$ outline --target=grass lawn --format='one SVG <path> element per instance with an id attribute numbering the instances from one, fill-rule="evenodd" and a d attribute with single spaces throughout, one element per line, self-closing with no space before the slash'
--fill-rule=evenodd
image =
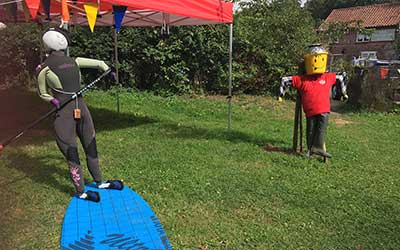
<path id="1" fill-rule="evenodd" d="M 400 116 L 395 114 L 347 113 L 332 113 L 328 129 L 327 150 L 335 156 L 326 165 L 318 158 L 308 159 L 299 155 L 264 150 L 268 148 L 291 149 L 294 103 L 290 101 L 279 103 L 268 97 L 235 96 L 233 110 L 233 131 L 227 132 L 227 106 L 224 97 L 158 97 L 145 93 L 121 93 L 121 113 L 117 113 L 115 97 L 101 91 L 93 91 L 86 95 L 95 123 L 102 171 L 105 179 L 121 178 L 150 204 L 163 225 L 174 249 L 325 249 L 400 249 L 400 153 Z M 58 249 L 63 215 L 74 191 L 63 157 L 57 148 L 51 132 L 51 122 L 46 122 L 3 151 L 0 157 L 0 249 Z M 42 114 L 41 110 L 30 115 L 34 119 Z M 31 102 L 41 102 L 34 93 Z M 88 172 L 85 166 L 85 177 L 90 181 Z"/>

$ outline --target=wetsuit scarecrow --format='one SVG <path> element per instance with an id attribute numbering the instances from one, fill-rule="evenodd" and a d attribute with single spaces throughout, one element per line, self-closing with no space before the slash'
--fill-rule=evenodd
<path id="1" fill-rule="evenodd" d="M 84 58 L 72 58 L 64 54 L 70 42 L 67 33 L 63 29 L 52 28 L 45 32 L 42 38 L 43 42 L 48 54 L 46 60 L 37 68 L 38 86 L 40 97 L 53 105 L 58 109 L 54 123 L 57 144 L 60 150 L 66 158 L 69 166 L 69 172 L 79 198 L 85 199 L 97 202 L 100 200 L 99 192 L 90 191 L 84 192 L 84 180 L 78 152 L 78 146 L 76 140 L 76 135 L 78 136 L 83 146 L 86 155 L 88 170 L 99 188 L 123 189 L 123 183 L 117 180 L 102 182 L 101 172 L 99 166 L 98 154 L 96 146 L 95 132 L 92 117 L 82 97 L 80 96 L 60 109 L 60 105 L 73 96 L 81 88 L 80 83 L 81 77 L 79 68 L 91 68 L 106 71 L 110 68 L 103 61 Z"/>
<path id="2" fill-rule="evenodd" d="M 333 90 L 333 99 L 338 100 L 347 100 L 346 88 L 345 81 L 346 73 L 327 73 L 326 69 L 328 53 L 320 44 L 310 45 L 309 53 L 304 56 L 306 75 L 283 77 L 280 88 L 280 94 L 279 101 L 283 97 L 287 88 L 291 85 L 300 91 L 303 109 L 306 115 L 307 126 L 306 129 L 306 138 L 308 151 L 307 155 L 317 154 L 324 157 L 331 158 L 330 154 L 326 152 L 325 145 L 325 138 L 330 110 L 330 98 L 332 88 Z"/>

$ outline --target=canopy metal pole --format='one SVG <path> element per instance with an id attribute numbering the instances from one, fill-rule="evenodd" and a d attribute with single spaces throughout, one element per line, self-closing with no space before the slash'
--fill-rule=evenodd
<path id="1" fill-rule="evenodd" d="M 68 23 L 66 22 L 67 23 L 62 23 L 62 24 L 60 28 L 62 28 L 68 31 L 69 27 Z M 70 56 L 70 50 L 69 46 L 68 46 L 65 53 L 67 55 L 65 56 Z"/>
<path id="2" fill-rule="evenodd" d="M 43 26 L 41 22 L 38 22 L 38 26 L 40 30 L 39 38 L 40 46 L 40 64 L 42 64 L 44 60 L 44 55 L 43 55 L 45 52 L 43 42 L 42 35 L 43 37 Z"/>
<path id="3" fill-rule="evenodd" d="M 228 103 L 228 128 L 229 132 L 231 130 L 232 116 L 232 60 L 233 42 L 233 23 L 231 23 L 230 26 L 230 32 L 229 51 L 229 84 Z"/>
<path id="4" fill-rule="evenodd" d="M 120 104 L 119 93 L 120 89 L 119 78 L 119 68 L 118 51 L 118 33 L 114 24 L 114 43 L 115 61 L 116 79 L 116 84 L 118 89 L 117 90 L 117 111 L 119 114 L 120 110 Z"/>

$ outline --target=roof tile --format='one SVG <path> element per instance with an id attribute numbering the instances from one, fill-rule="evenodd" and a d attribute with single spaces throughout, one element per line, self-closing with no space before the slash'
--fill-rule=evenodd
<path id="1" fill-rule="evenodd" d="M 325 21 L 326 23 L 337 22 L 349 22 L 361 20 L 362 21 L 361 25 L 366 28 L 382 27 L 398 25 L 400 24 L 400 4 L 378 4 L 365 6 L 349 7 L 351 8 L 334 9 L 326 19 Z"/>

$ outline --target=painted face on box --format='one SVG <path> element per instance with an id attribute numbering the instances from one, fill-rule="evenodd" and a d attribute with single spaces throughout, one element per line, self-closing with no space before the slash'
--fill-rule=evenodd
<path id="1" fill-rule="evenodd" d="M 328 56 L 328 52 L 323 48 L 319 45 L 313 45 L 311 46 L 310 47 L 310 51 L 304 56 L 306 73 L 307 75 L 322 74 L 326 72 L 327 62 Z"/>

